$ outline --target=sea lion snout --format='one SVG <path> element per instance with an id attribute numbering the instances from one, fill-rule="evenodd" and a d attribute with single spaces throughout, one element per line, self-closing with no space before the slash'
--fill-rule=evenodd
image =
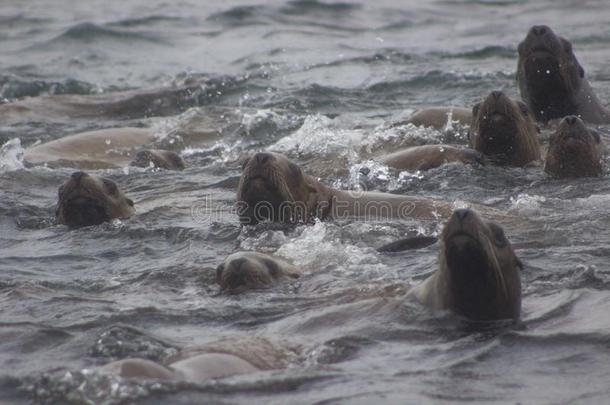
<path id="1" fill-rule="evenodd" d="M 77 171 L 72 174 L 71 177 L 74 181 L 79 182 L 84 177 L 90 176 L 88 174 L 82 171 Z"/>
<path id="2" fill-rule="evenodd" d="M 551 31 L 549 27 L 545 25 L 537 25 L 530 28 L 529 34 L 534 36 L 537 37 L 541 37 L 545 35 L 550 31 Z"/>
<path id="3" fill-rule="evenodd" d="M 490 95 L 493 99 L 497 100 L 501 97 L 504 96 L 504 93 L 501 91 L 492 91 L 490 94 Z"/>
<path id="4" fill-rule="evenodd" d="M 578 117 L 577 117 L 573 115 L 572 116 L 568 116 L 564 118 L 564 121 L 569 125 L 575 125 L 578 121 Z"/>
<path id="5" fill-rule="evenodd" d="M 461 222 L 465 221 L 467 217 L 471 215 L 472 211 L 468 209 L 456 209 L 453 214 L 457 219 L 457 220 Z"/>
<path id="6" fill-rule="evenodd" d="M 480 220 L 477 215 L 473 210 L 466 208 L 462 209 L 456 209 L 453 213 L 446 225 L 445 240 L 449 241 L 450 240 L 460 242 L 457 244 L 461 246 L 464 238 L 469 239 L 476 234 L 477 227 Z"/>
<path id="7" fill-rule="evenodd" d="M 253 156 L 252 161 L 257 164 L 255 165 L 262 166 L 269 161 L 273 159 L 273 155 L 269 153 L 264 152 L 260 152 L 258 153 L 257 153 Z"/>
<path id="8" fill-rule="evenodd" d="M 588 135 L 589 131 L 583 121 L 577 116 L 572 115 L 563 118 L 558 127 L 557 133 L 561 135 L 567 139 L 574 138 L 578 139 L 579 138 L 586 139 L 586 135 Z"/>

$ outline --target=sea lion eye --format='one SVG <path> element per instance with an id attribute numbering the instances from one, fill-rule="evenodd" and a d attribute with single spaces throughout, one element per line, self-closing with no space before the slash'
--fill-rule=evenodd
<path id="1" fill-rule="evenodd" d="M 102 179 L 104 184 L 107 189 L 111 194 L 115 194 L 118 193 L 118 188 L 116 184 L 112 181 L 108 179 Z"/>
<path id="2" fill-rule="evenodd" d="M 128 198 L 125 199 L 125 200 L 127 204 L 133 207 L 134 205 L 134 204 L 133 200 L 132 200 Z"/>
<path id="3" fill-rule="evenodd" d="M 594 130 L 590 130 L 590 132 L 592 136 L 596 143 L 600 143 L 601 141 L 601 140 L 600 136 L 598 132 Z"/>
<path id="4" fill-rule="evenodd" d="M 503 228 L 497 225 L 494 224 L 490 226 L 492 233 L 494 237 L 494 241 L 498 247 L 502 247 L 506 245 L 508 241 L 507 241 Z"/>
<path id="5" fill-rule="evenodd" d="M 527 114 L 528 116 L 530 111 L 528 106 L 524 103 L 520 101 L 516 104 L 518 104 L 519 108 L 522 113 L 523 114 L 527 116 Z"/>
<path id="6" fill-rule="evenodd" d="M 478 103 L 474 105 L 472 109 L 472 115 L 475 116 L 478 114 L 480 107 L 480 103 Z"/>
<path id="7" fill-rule="evenodd" d="M 289 170 L 289 174 L 291 178 L 295 180 L 299 180 L 302 176 L 302 173 L 300 167 L 295 164 L 291 162 L 290 162 L 288 166 Z"/>

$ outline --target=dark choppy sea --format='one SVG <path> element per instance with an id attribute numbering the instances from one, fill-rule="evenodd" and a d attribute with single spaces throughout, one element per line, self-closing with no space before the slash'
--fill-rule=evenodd
<path id="1" fill-rule="evenodd" d="M 135 108 L 128 114 L 74 117 L 50 114 L 0 120 L 0 144 L 5 144 L 0 161 L 0 402 L 95 403 L 361 403 L 605 403 L 610 395 L 610 184 L 609 179 L 551 180 L 537 167 L 510 169 L 449 165 L 423 173 L 397 173 L 367 161 L 368 152 L 391 147 L 448 141 L 465 144 L 464 136 L 388 125 L 424 105 L 470 106 L 495 89 L 516 97 L 516 47 L 531 25 L 546 24 L 570 40 L 602 103 L 610 106 L 610 42 L 607 1 L 497 0 L 335 2 L 310 0 L 201 2 L 193 0 L 92 0 L 87 2 L 31 0 L 0 2 L 0 99 L 1 103 L 47 94 L 98 94 L 155 89 L 194 81 L 202 84 L 195 95 L 165 103 L 162 109 Z M 232 208 L 241 155 L 269 148 L 283 152 L 331 186 L 353 187 L 364 182 L 371 189 L 491 205 L 524 219 L 505 228 L 525 264 L 522 327 L 471 331 L 450 317 L 439 317 L 414 304 L 399 302 L 401 286 L 420 281 L 437 267 L 437 246 L 400 254 L 380 254 L 374 248 L 412 232 L 437 233 L 436 224 L 384 222 L 319 223 L 288 229 L 270 226 L 241 229 Z M 73 231 L 53 223 L 57 189 L 72 169 L 22 168 L 18 148 L 81 131 L 122 126 L 144 126 L 175 136 L 168 145 L 181 152 L 190 167 L 183 172 L 155 172 L 134 169 L 104 170 L 136 203 L 137 215 L 131 219 Z M 132 355 L 159 359 L 180 347 L 230 337 L 254 335 L 282 338 L 304 346 L 303 358 L 287 370 L 250 375 L 197 385 L 127 384 L 99 380 L 79 371 Z M 271 252 L 293 261 L 305 271 L 299 281 L 273 290 L 230 297 L 218 293 L 213 270 L 225 256 L 239 249 Z M 359 170 L 364 163 L 372 169 L 365 180 Z M 610 127 L 600 129 L 607 142 Z"/>

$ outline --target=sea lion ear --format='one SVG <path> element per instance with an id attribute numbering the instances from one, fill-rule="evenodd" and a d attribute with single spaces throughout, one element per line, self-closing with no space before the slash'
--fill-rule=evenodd
<path id="1" fill-rule="evenodd" d="M 572 53 L 573 49 L 572 45 L 570 41 L 562 37 L 559 37 L 559 39 L 563 47 L 564 51 L 568 53 Z"/>
<path id="2" fill-rule="evenodd" d="M 132 208 L 134 205 L 133 199 L 132 201 L 130 198 L 129 198 L 124 199 L 126 200 L 127 204 L 131 206 Z"/>
<path id="3" fill-rule="evenodd" d="M 480 104 L 481 104 L 480 102 L 476 104 L 472 107 L 472 114 L 473 118 L 477 115 L 480 108 Z"/>
<path id="4" fill-rule="evenodd" d="M 311 179 L 309 176 L 304 176 L 304 182 L 309 192 L 313 193 L 317 193 L 318 191 L 318 189 L 312 184 Z"/>
<path id="5" fill-rule="evenodd" d="M 522 261 L 518 258 L 516 258 L 516 264 L 519 269 L 522 270 L 524 269 L 524 265 Z"/>
<path id="6" fill-rule="evenodd" d="M 583 67 L 581 66 L 573 52 L 573 48 L 571 42 L 570 42 L 564 38 L 560 37 L 561 42 L 565 52 L 570 55 L 576 67 L 580 78 L 584 78 L 585 76 L 585 72 Z"/>
<path id="7" fill-rule="evenodd" d="M 590 130 L 590 132 L 596 143 L 601 143 L 601 138 L 598 132 L 594 130 Z"/>
<path id="8" fill-rule="evenodd" d="M 217 266 L 216 271 L 216 282 L 219 283 L 220 283 L 221 279 L 221 276 L 224 269 L 224 264 L 221 264 Z"/>

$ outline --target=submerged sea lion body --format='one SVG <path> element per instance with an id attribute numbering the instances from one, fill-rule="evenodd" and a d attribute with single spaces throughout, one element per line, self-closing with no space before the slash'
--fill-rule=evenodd
<path id="1" fill-rule="evenodd" d="M 387 166 L 400 170 L 407 170 L 411 171 L 432 169 L 451 162 L 460 162 L 466 164 L 485 164 L 484 156 L 479 152 L 472 149 L 458 147 L 447 145 L 425 145 L 412 147 L 386 155 L 380 158 L 380 161 Z"/>
<path id="2" fill-rule="evenodd" d="M 310 176 L 304 174 L 299 167 L 284 156 L 277 153 L 264 152 L 256 154 L 244 163 L 244 168 L 238 187 L 237 195 L 238 213 L 243 224 L 255 224 L 262 221 L 285 222 L 309 222 L 315 218 L 324 219 L 329 218 L 336 219 L 356 217 L 362 217 L 366 219 L 413 218 L 432 220 L 449 216 L 452 206 L 443 202 L 395 194 L 368 192 L 357 192 L 338 190 L 325 186 Z"/>
<path id="3" fill-rule="evenodd" d="M 551 135 L 544 170 L 552 176 L 561 178 L 570 177 L 590 177 L 601 176 L 603 172 L 603 163 L 606 152 L 606 149 L 599 135 L 596 131 L 588 129 L 580 118 L 573 116 L 568 116 L 561 121 L 555 133 Z"/>
<path id="4" fill-rule="evenodd" d="M 518 46 L 519 57 L 517 71 L 517 79 L 522 99 L 527 103 L 537 120 L 545 123 L 553 119 L 559 119 L 569 115 L 576 115 L 580 117 L 586 122 L 597 124 L 610 123 L 610 111 L 601 105 L 585 76 L 585 72 L 574 54 L 571 43 L 567 40 L 558 36 L 547 26 L 542 25 L 532 27 L 525 38 Z"/>
<path id="5" fill-rule="evenodd" d="M 81 95 L 68 94 L 60 95 L 43 95 L 35 97 L 29 97 L 6 104 L 0 105 L 0 118 L 3 122 L 11 124 L 21 122 L 25 119 L 29 121 L 37 121 L 41 119 L 53 119 L 57 117 L 76 119 L 89 119 L 103 117 L 110 117 L 116 119 L 131 119 L 145 117 L 173 115 L 192 106 L 199 105 L 201 97 L 210 91 L 202 80 L 191 80 L 189 83 L 152 89 L 111 92 L 101 94 Z"/>
<path id="6" fill-rule="evenodd" d="M 166 150 L 154 149 L 148 149 L 137 152 L 137 153 L 134 159 L 129 165 L 133 166 L 146 168 L 149 167 L 159 168 L 167 170 L 185 170 L 186 165 L 182 157 L 175 152 Z"/>
<path id="7" fill-rule="evenodd" d="M 531 162 L 540 160 L 541 156 L 538 136 L 539 130 L 526 105 L 519 101 L 515 102 L 500 91 L 493 91 L 483 102 L 476 104 L 473 108 L 473 121 L 469 135 L 471 147 L 482 153 L 493 163 L 500 165 L 523 166 Z"/>
<path id="8" fill-rule="evenodd" d="M 435 310 L 448 310 L 474 321 L 489 321 L 507 319 L 517 320 L 520 316 L 521 306 L 521 293 L 520 272 L 522 265 L 500 226 L 494 223 L 482 220 L 476 212 L 468 209 L 457 209 L 443 228 L 440 240 L 439 269 L 421 284 L 410 290 L 409 294 L 414 296 L 421 302 Z"/>
<path id="9" fill-rule="evenodd" d="M 177 381 L 202 382 L 209 379 L 222 378 L 236 375 L 253 373 L 260 371 L 286 368 L 300 355 L 301 347 L 284 341 L 278 342 L 259 337 L 249 338 L 228 338 L 221 341 L 185 348 L 178 354 L 168 359 L 164 365 L 149 360 L 134 358 L 116 361 L 99 368 L 98 372 L 130 379 L 155 379 Z"/>
<path id="10" fill-rule="evenodd" d="M 290 278 L 294 279 L 299 277 L 299 270 L 293 265 L 284 260 L 266 254 L 255 252 L 239 252 L 229 255 L 222 264 L 217 267 L 216 271 L 217 275 L 216 279 L 222 290 L 234 292 L 238 292 L 247 289 L 270 287 L 283 279 Z"/>
<path id="11" fill-rule="evenodd" d="M 469 109 L 457 107 L 430 107 L 415 111 L 405 122 L 401 122 L 395 125 L 411 124 L 416 126 L 431 127 L 441 131 L 445 129 L 450 128 L 455 124 L 457 124 L 463 127 L 471 125 L 472 115 Z"/>
<path id="12" fill-rule="evenodd" d="M 140 128 L 115 128 L 86 132 L 68 136 L 26 149 L 24 156 L 24 160 L 27 165 L 40 165 L 45 164 L 51 167 L 71 167 L 83 169 L 91 169 L 114 168 L 127 165 L 133 158 L 132 154 L 134 150 L 159 140 L 152 130 Z"/>
<path id="13" fill-rule="evenodd" d="M 83 172 L 76 172 L 59 188 L 56 215 L 57 223 L 75 227 L 95 225 L 117 218 L 123 219 L 128 218 L 135 213 L 134 203 L 122 193 L 114 182 L 108 179 L 89 175 Z"/>

